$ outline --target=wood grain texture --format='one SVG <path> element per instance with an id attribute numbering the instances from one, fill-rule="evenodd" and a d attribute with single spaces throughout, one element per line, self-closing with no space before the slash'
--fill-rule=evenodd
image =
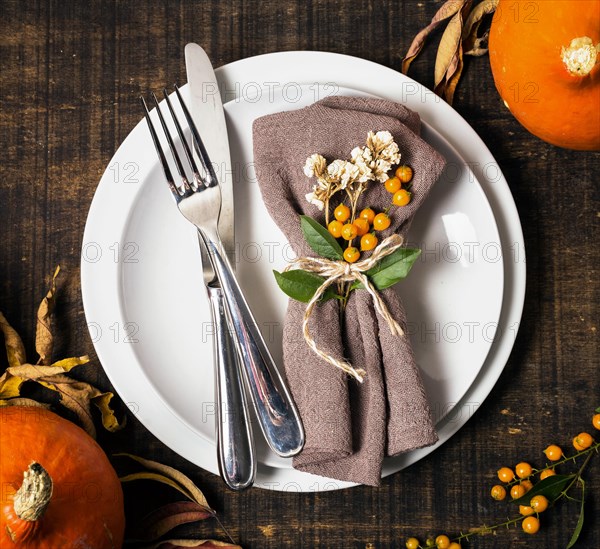
<path id="1" fill-rule="evenodd" d="M 0 308 L 25 338 L 28 352 L 33 354 L 34 314 L 56 263 L 63 267 L 58 296 L 56 357 L 94 352 L 82 308 L 79 278 L 80 249 L 87 212 L 99 178 L 122 140 L 140 119 L 138 96 L 185 78 L 183 46 L 191 40 L 203 45 L 216 66 L 249 56 L 283 50 L 323 50 L 363 57 L 397 70 L 414 33 L 430 19 L 440 3 L 360 0 L 310 1 L 104 1 L 75 2 L 3 0 L 0 19 Z M 521 216 L 527 250 L 528 285 L 524 313 L 512 355 L 496 388 L 465 427 L 438 451 L 402 472 L 385 479 L 379 489 L 360 487 L 338 492 L 295 494 L 254 489 L 242 494 L 229 493 L 218 478 L 195 467 L 158 442 L 129 412 L 129 427 L 115 435 L 102 435 L 100 441 L 108 452 L 127 451 L 181 468 L 201 486 L 235 540 L 247 548 L 374 548 L 403 547 L 406 536 L 456 532 L 504 518 L 508 510 L 487 497 L 497 468 L 526 459 L 543 466 L 541 451 L 549 441 L 569 445 L 570 436 L 590 428 L 591 411 L 600 404 L 598 329 L 598 243 L 600 155 L 560 150 L 531 137 L 507 112 L 494 89 L 487 58 L 469 59 L 454 105 L 485 141 L 504 171 Z M 576 523 L 575 505 L 562 505 L 543 519 L 543 529 L 533 538 L 513 529 L 472 541 L 470 548 L 564 548 Z M 582 536 L 581 547 L 600 547 L 600 528 L 597 517 L 600 499 L 600 466 L 590 468 L 588 521 Z M 434 48 L 429 47 L 413 65 L 410 75 L 430 88 L 433 84 Z M 97 363 L 78 374 L 106 389 L 111 386 Z M 125 489 L 132 499 L 137 493 L 154 500 L 168 496 L 151 486 Z M 226 539 L 214 524 L 202 524 L 197 532 Z"/>

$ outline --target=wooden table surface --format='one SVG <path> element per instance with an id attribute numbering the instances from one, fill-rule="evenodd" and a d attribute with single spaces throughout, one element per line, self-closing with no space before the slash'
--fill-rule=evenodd
<path id="1" fill-rule="evenodd" d="M 430 19 L 440 3 L 360 0 L 314 1 L 102 1 L 76 2 L 3 0 L 0 21 L 0 309 L 25 338 L 29 353 L 33 355 L 34 313 L 56 264 L 62 265 L 57 312 L 57 357 L 88 353 L 95 357 L 82 306 L 79 265 L 83 231 L 94 190 L 113 153 L 140 119 L 139 96 L 173 82 L 186 82 L 183 47 L 192 40 L 203 45 L 216 67 L 252 55 L 285 50 L 323 50 L 365 58 L 397 70 L 414 33 Z M 552 441 L 568 446 L 572 435 L 590 428 L 591 413 L 600 403 L 598 376 L 598 287 L 599 154 L 560 150 L 531 136 L 510 116 L 495 91 L 487 57 L 469 60 L 454 106 L 484 140 L 503 170 L 518 208 L 525 237 L 528 281 L 524 312 L 514 349 L 499 382 L 465 427 L 437 451 L 402 472 L 384 479 L 380 488 L 361 487 L 326 493 L 284 493 L 254 489 L 240 494 L 227 491 L 219 478 L 192 465 L 155 439 L 130 413 L 128 426 L 116 435 L 101 434 L 100 441 L 107 452 L 127 451 L 179 467 L 200 485 L 235 540 L 246 548 L 366 548 L 403 547 L 407 536 L 452 533 L 504 519 L 509 512 L 505 505 L 493 502 L 488 495 L 498 467 L 524 460 L 543 466 L 542 449 Z M 541 531 L 532 538 L 515 529 L 471 540 L 469 548 L 520 547 L 555 549 L 566 546 L 576 522 L 576 504 L 562 504 L 543 518 Z M 600 468 L 595 464 L 589 468 L 587 520 L 580 547 L 600 548 L 599 498 Z M 429 47 L 412 67 L 411 77 L 431 88 L 435 48 Z M 111 387 L 97 361 L 75 373 L 107 389 Z M 215 523 L 199 525 L 196 535 L 226 539 Z M 129 507 L 142 503 L 131 499 L 142 492 L 127 488 Z"/>

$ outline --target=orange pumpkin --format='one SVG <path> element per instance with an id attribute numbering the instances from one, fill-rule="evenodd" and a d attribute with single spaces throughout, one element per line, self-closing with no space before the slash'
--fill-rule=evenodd
<path id="1" fill-rule="evenodd" d="M 489 57 L 496 86 L 506 105 L 521 124 L 533 134 L 554 145 L 577 150 L 600 150 L 600 2 L 596 0 L 558 0 L 528 1 L 500 0 L 492 21 L 489 38 Z"/>
<path id="2" fill-rule="evenodd" d="M 91 437 L 76 425 L 45 409 L 19 406 L 0 408 L 0 485 L 2 489 L 0 512 L 0 548 L 5 549 L 54 549 L 63 548 L 100 549 L 121 549 L 125 523 L 122 491 L 119 479 L 103 451 Z"/>

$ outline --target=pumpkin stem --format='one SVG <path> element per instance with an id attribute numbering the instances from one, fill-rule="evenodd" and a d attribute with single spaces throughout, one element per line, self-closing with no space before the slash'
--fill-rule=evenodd
<path id="1" fill-rule="evenodd" d="M 14 496 L 13 505 L 15 512 L 19 518 L 25 521 L 37 521 L 44 513 L 52 497 L 53 487 L 52 479 L 46 470 L 38 462 L 32 462 L 24 473 L 24 478 L 22 484 Z"/>
<path id="2" fill-rule="evenodd" d="M 568 72 L 573 76 L 577 76 L 584 77 L 590 73 L 598 61 L 598 53 L 600 50 L 600 44 L 594 45 L 593 40 L 586 36 L 573 39 L 568 47 L 563 47 L 561 53 L 562 60 Z"/>

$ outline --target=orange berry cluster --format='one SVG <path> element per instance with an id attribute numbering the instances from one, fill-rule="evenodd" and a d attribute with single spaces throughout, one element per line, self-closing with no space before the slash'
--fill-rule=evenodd
<path id="1" fill-rule="evenodd" d="M 371 251 L 378 245 L 378 239 L 374 232 L 370 232 L 371 228 L 375 231 L 382 231 L 390 227 L 391 221 L 387 213 L 383 212 L 376 214 L 372 208 L 366 208 L 362 210 L 354 221 L 350 221 L 350 208 L 344 204 L 340 204 L 335 208 L 334 213 L 335 219 L 329 223 L 328 228 L 329 233 L 336 238 L 342 238 L 349 242 L 360 236 L 360 251 Z M 353 263 L 359 259 L 360 253 L 358 249 L 353 246 L 349 246 L 344 251 L 344 258 L 348 263 Z"/>
<path id="2" fill-rule="evenodd" d="M 443 534 L 442 535 L 438 535 L 435 539 L 431 538 L 427 540 L 424 547 L 428 548 L 443 549 L 461 549 L 461 544 L 455 541 L 451 541 L 447 535 Z M 412 537 L 407 540 L 405 545 L 407 549 L 420 549 L 422 546 L 417 538 Z"/>
<path id="3" fill-rule="evenodd" d="M 516 465 L 514 470 L 508 467 L 503 467 L 498 470 L 497 474 L 500 481 L 508 484 L 512 483 L 516 480 L 515 473 L 518 480 L 518 484 L 513 484 L 510 488 L 510 497 L 515 500 L 522 497 L 533 488 L 533 484 L 529 478 L 534 474 L 534 470 L 530 464 L 526 462 L 521 462 Z M 536 495 L 531 500 L 529 506 L 523 505 L 519 505 L 519 511 L 525 518 L 522 522 L 522 527 L 525 532 L 532 534 L 536 533 L 539 529 L 539 519 L 533 515 L 545 511 L 550 503 L 544 495 Z M 507 491 L 503 485 L 495 485 L 490 492 L 493 499 L 500 500 L 506 499 Z M 543 478 L 556 473 L 551 469 L 545 469 L 546 474 Z"/>
<path id="4" fill-rule="evenodd" d="M 384 185 L 387 191 L 393 195 L 392 199 L 392 203 L 397 206 L 406 206 L 411 201 L 411 193 L 406 188 L 402 188 L 402 184 L 408 184 L 412 180 L 413 174 L 412 168 L 406 165 L 402 165 L 397 168 L 394 176 L 385 181 Z"/>
<path id="5" fill-rule="evenodd" d="M 600 445 L 588 432 L 582 432 L 573 438 L 572 443 L 578 453 L 566 458 L 561 447 L 555 444 L 550 445 L 543 451 L 546 457 L 552 464 L 547 463 L 545 469 L 534 469 L 528 462 L 520 462 L 514 468 L 502 467 L 497 471 L 498 478 L 504 485 L 498 484 L 491 488 L 491 497 L 496 500 L 504 500 L 509 492 L 512 500 L 517 500 L 525 496 L 534 486 L 531 479 L 536 475 L 543 480 L 556 474 L 555 467 L 580 457 L 584 454 L 588 454 L 588 461 L 591 456 L 591 452 L 600 452 Z M 502 527 L 506 527 L 520 521 L 523 531 L 529 534 L 538 533 L 540 526 L 539 514 L 547 510 L 550 505 L 557 500 L 549 501 L 547 497 L 541 493 L 545 490 L 535 490 L 535 495 L 529 499 L 528 505 L 519 505 L 519 516 L 501 523 L 472 530 L 475 532 L 485 534 Z M 471 533 L 458 535 L 453 541 L 447 535 L 440 535 L 435 538 L 428 538 L 423 546 L 416 537 L 408 538 L 405 545 L 407 549 L 460 549 L 460 541 L 469 539 L 475 533 Z M 595 429 L 600 430 L 600 413 L 596 413 L 591 420 Z M 566 495 L 566 491 L 559 496 Z"/>
<path id="6" fill-rule="evenodd" d="M 377 213 L 370 207 L 363 209 L 353 221 L 350 220 L 351 214 L 350 208 L 342 203 L 336 207 L 333 213 L 335 218 L 327 226 L 329 233 L 336 238 L 342 238 L 350 243 L 354 239 L 360 237 L 360 250 L 354 246 L 350 245 L 343 251 L 344 259 L 350 263 L 354 263 L 360 258 L 360 251 L 372 251 L 377 245 L 379 241 L 374 231 L 380 232 L 389 228 L 391 221 L 387 211 Z M 393 177 L 385 181 L 385 187 L 393 196 L 392 203 L 397 206 L 405 206 L 410 202 L 411 194 L 406 189 L 402 189 L 401 186 L 411 181 L 413 174 L 412 169 L 405 165 L 397 168 Z"/>
<path id="7" fill-rule="evenodd" d="M 514 470 L 508 467 L 503 467 L 498 470 L 497 474 L 500 481 L 509 485 L 511 498 L 515 500 L 521 498 L 533 487 L 533 483 L 528 479 L 538 472 L 540 481 L 557 474 L 553 467 L 547 467 L 540 471 L 534 470 L 529 463 L 522 462 L 517 464 Z M 525 517 L 522 522 L 522 527 L 525 532 L 531 534 L 537 533 L 540 527 L 540 523 L 538 515 L 547 509 L 550 503 L 545 496 L 539 494 L 530 499 L 529 505 L 519 505 L 519 513 Z M 573 446 L 578 452 L 582 452 L 591 447 L 594 442 L 593 436 L 586 432 L 582 432 L 572 439 Z M 544 451 L 545 456 L 551 462 L 556 462 L 565 457 L 562 448 L 555 444 L 551 444 Z M 504 485 L 494 485 L 491 490 L 491 498 L 498 500 L 506 499 L 507 491 Z M 593 425 L 596 429 L 600 429 L 600 414 L 595 414 L 592 420 Z"/>

